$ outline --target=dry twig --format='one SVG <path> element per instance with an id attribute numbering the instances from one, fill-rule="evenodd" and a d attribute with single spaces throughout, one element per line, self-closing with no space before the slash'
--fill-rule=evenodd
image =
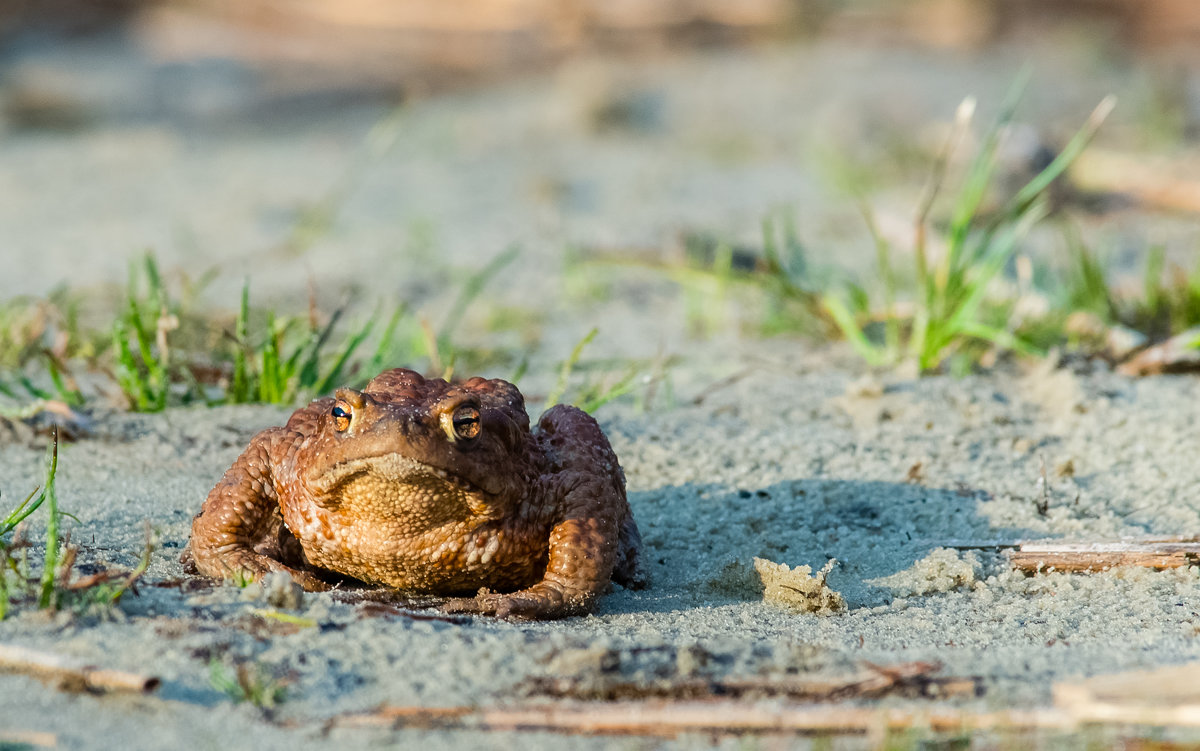
<path id="1" fill-rule="evenodd" d="M 98 693 L 119 691 L 147 693 L 156 689 L 160 683 L 160 678 L 121 671 L 101 669 L 79 660 L 56 654 L 37 651 L 18 646 L 0 644 L 0 671 L 18 673 L 56 682 L 58 688 L 69 691 L 88 691 Z"/>
<path id="2" fill-rule="evenodd" d="M 1 730 L 0 735 L 0 748 L 7 748 L 12 747 L 16 748 L 35 747 L 52 748 L 57 746 L 57 735 L 51 732 L 37 731 L 21 731 Z"/>
<path id="3" fill-rule="evenodd" d="M 1200 727 L 1200 694 L 1196 688 L 1200 672 L 1200 663 L 1194 662 L 1145 670 L 1096 676 L 1083 680 L 1056 684 L 1053 691 L 1056 706 L 1070 713 L 1081 722 L 1186 727 Z"/>
<path id="4" fill-rule="evenodd" d="M 1000 711 L 980 711 L 964 708 L 893 708 L 802 703 L 756 703 L 732 699 L 594 702 L 577 701 L 480 707 L 448 707 L 384 706 L 373 712 L 335 716 L 327 727 L 446 728 L 505 731 L 543 730 L 564 733 L 672 737 L 682 733 L 704 732 L 730 735 L 753 733 L 870 734 L 879 737 L 891 731 L 922 730 L 939 733 L 996 730 L 1009 732 L 1052 731 L 1070 732 L 1087 725 L 1162 727 L 1200 727 L 1200 694 L 1195 688 L 1200 677 L 1200 662 L 1142 671 L 1102 676 L 1054 685 L 1054 707 Z M 923 663 L 908 663 L 888 668 L 899 674 L 921 674 Z"/>
<path id="5" fill-rule="evenodd" d="M 383 707 L 371 713 L 336 716 L 330 724 L 335 727 L 427 727 L 506 731 L 541 730 L 565 733 L 631 735 L 671 737 L 681 733 L 706 732 L 729 734 L 772 732 L 858 734 L 925 728 L 938 732 L 1003 728 L 1008 730 L 1071 729 L 1075 720 L 1067 713 L 1051 709 L 997 712 L 977 712 L 952 708 L 931 710 L 917 709 L 849 707 L 808 704 L 758 704 L 739 701 L 717 700 L 713 701 L 638 701 L 607 703 L 576 702 L 472 708 L 466 707 L 432 708 L 404 706 Z"/>
<path id="6" fill-rule="evenodd" d="M 571 677 L 535 678 L 527 683 L 527 693 L 558 698 L 615 700 L 656 698 L 683 699 L 762 697 L 784 697 L 795 700 L 820 701 L 872 698 L 896 694 L 916 696 L 977 696 L 980 688 L 979 679 L 972 677 L 939 677 L 932 675 L 942 668 L 939 663 L 910 662 L 893 665 L 877 665 L 866 663 L 863 672 L 839 676 L 802 675 L 790 676 L 754 676 L 719 678 L 692 678 L 655 682 L 620 680 L 593 682 Z"/>
<path id="7" fill-rule="evenodd" d="M 1102 571 L 1119 566 L 1136 566 L 1159 569 L 1179 568 L 1200 563 L 1200 540 L 1180 538 L 1163 538 L 1159 539 L 1133 539 L 1066 542 L 1060 541 L 1035 541 L 1019 543 L 1014 550 L 1008 551 L 1009 562 L 1014 568 L 1031 574 L 1045 571 L 1090 572 Z"/>

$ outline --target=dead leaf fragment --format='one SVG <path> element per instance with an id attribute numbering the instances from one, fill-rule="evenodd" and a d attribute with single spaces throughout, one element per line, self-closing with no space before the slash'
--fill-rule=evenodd
<path id="1" fill-rule="evenodd" d="M 1144 376 L 1165 373 L 1200 372 L 1200 327 L 1193 327 L 1165 341 L 1144 350 L 1119 366 L 1117 370 L 1120 374 L 1128 376 Z"/>
<path id="2" fill-rule="evenodd" d="M 906 482 L 913 484 L 919 484 L 924 481 L 923 462 L 917 460 L 909 469 L 906 474 Z"/>

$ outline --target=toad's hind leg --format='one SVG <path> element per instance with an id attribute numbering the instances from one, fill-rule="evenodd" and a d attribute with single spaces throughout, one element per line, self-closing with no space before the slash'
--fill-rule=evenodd
<path id="1" fill-rule="evenodd" d="M 183 563 L 192 563 L 198 573 L 214 578 L 244 582 L 257 579 L 273 571 L 284 571 L 308 590 L 327 589 L 328 585 L 310 572 L 297 543 L 283 522 L 277 496 L 271 480 L 268 450 L 273 431 L 268 431 L 255 439 L 209 494 L 199 514 L 193 519 L 191 540 L 182 557 Z"/>
<path id="2" fill-rule="evenodd" d="M 612 574 L 613 581 L 627 588 L 636 590 L 646 588 L 649 584 L 649 578 L 642 566 L 640 553 L 642 544 L 640 533 L 631 513 L 621 526 L 618 542 L 617 557 Z"/>
<path id="3" fill-rule="evenodd" d="M 596 421 L 586 413 L 573 407 L 558 405 L 547 412 L 539 422 L 538 438 L 554 469 L 544 491 L 554 514 L 549 536 L 548 563 L 543 579 L 530 587 L 508 594 L 484 592 L 473 599 L 451 600 L 445 608 L 453 612 L 478 612 L 518 618 L 557 618 L 588 613 L 614 577 L 632 582 L 643 580 L 636 560 L 640 540 L 626 499 L 624 477 L 613 450 Z"/>

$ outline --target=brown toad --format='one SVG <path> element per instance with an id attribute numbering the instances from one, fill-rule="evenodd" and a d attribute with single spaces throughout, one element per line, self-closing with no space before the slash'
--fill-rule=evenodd
<path id="1" fill-rule="evenodd" d="M 639 534 L 626 499 L 623 474 L 611 446 L 592 416 L 563 404 L 549 409 L 531 431 L 522 395 L 510 382 L 477 378 L 453 385 L 403 368 L 382 372 L 361 391 L 342 389 L 295 412 L 285 425 L 259 433 L 211 492 L 193 523 L 189 553 L 200 573 L 217 578 L 257 578 L 271 571 L 285 571 L 308 589 L 324 589 L 339 575 L 412 593 L 477 596 L 448 601 L 448 610 L 533 618 L 553 618 L 588 612 L 612 580 L 632 587 L 645 583 L 638 564 Z"/>

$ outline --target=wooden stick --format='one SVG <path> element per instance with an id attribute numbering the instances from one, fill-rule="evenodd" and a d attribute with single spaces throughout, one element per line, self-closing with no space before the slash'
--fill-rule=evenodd
<path id="1" fill-rule="evenodd" d="M 159 678 L 120 671 L 100 669 L 75 659 L 60 655 L 37 651 L 18 646 L 0 644 L 0 671 L 28 674 L 38 678 L 56 681 L 60 689 L 72 691 L 89 691 L 99 693 L 118 691 L 145 693 L 155 690 L 161 683 Z"/>
<path id="2" fill-rule="evenodd" d="M 721 678 L 694 678 L 647 684 L 634 681 L 616 680 L 593 686 L 570 677 L 532 679 L 525 685 L 530 693 L 542 696 L 580 700 L 674 699 L 679 700 L 721 697 L 772 696 L 805 701 L 879 697 L 903 692 L 925 696 L 977 696 L 980 680 L 972 677 L 940 677 L 933 675 L 943 667 L 938 663 L 910 662 L 893 665 L 866 664 L 864 670 L 852 674 L 835 676 L 809 675 L 775 677 L 759 676 Z"/>
<path id="3" fill-rule="evenodd" d="M 108 569 L 68 582 L 61 586 L 62 589 L 74 591 L 86 589 L 100 585 L 119 578 L 125 578 L 129 576 L 129 572 L 115 569 Z"/>
<path id="4" fill-rule="evenodd" d="M 671 737 L 684 732 L 742 733 L 769 732 L 861 734 L 920 728 L 941 732 L 1002 728 L 1010 730 L 1071 729 L 1076 725 L 1073 715 L 1052 709 L 986 712 L 949 708 L 922 710 L 833 706 L 813 704 L 763 704 L 718 700 L 679 702 L 583 702 L 467 708 L 384 707 L 372 713 L 335 717 L 333 724 L 339 727 L 431 727 L 505 731 L 522 730 L 542 730 L 566 733 L 632 735 Z"/>
<path id="5" fill-rule="evenodd" d="M 1055 706 L 1067 711 L 1084 722 L 1154 726 L 1200 727 L 1200 696 L 1195 687 L 1200 676 L 1200 663 L 1193 662 L 1121 673 L 1095 676 L 1081 680 L 1057 683 L 1053 688 Z"/>
<path id="6" fill-rule="evenodd" d="M 1134 539 L 1103 541 L 1062 542 L 1056 541 L 1036 541 L 1020 543 L 1016 549 L 1007 552 L 1010 563 L 1014 568 L 1030 573 L 1047 571 L 1088 572 L 1102 571 L 1118 566 L 1136 566 L 1159 569 L 1180 568 L 1200 563 L 1200 542 L 1181 540 L 1177 538 L 1160 539 Z"/>
<path id="7" fill-rule="evenodd" d="M 1166 210 L 1200 211 L 1200 182 L 1194 179 L 1193 165 L 1164 162 L 1150 163 L 1143 155 L 1091 148 L 1080 155 L 1072 165 L 1069 173 L 1072 184 L 1083 191 L 1125 194 L 1144 205 Z"/>
<path id="8" fill-rule="evenodd" d="M 57 737 L 55 733 L 40 731 L 14 731 L 2 730 L 0 734 L 0 748 L 5 748 L 10 744 L 14 747 L 34 746 L 39 747 L 54 748 L 57 744 Z"/>

